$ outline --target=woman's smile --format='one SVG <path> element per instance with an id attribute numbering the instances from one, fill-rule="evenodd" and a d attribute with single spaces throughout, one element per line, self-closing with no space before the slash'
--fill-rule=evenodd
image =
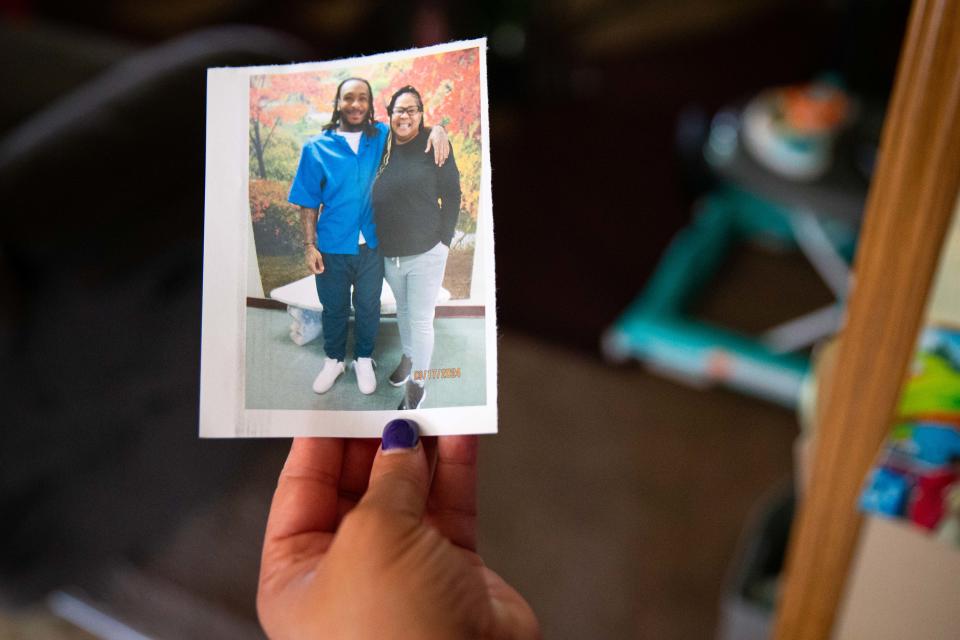
<path id="1" fill-rule="evenodd" d="M 396 139 L 397 143 L 402 144 L 413 139 L 419 132 L 422 114 L 419 102 L 414 94 L 406 93 L 398 97 L 395 101 L 391 116 L 391 126 Z"/>

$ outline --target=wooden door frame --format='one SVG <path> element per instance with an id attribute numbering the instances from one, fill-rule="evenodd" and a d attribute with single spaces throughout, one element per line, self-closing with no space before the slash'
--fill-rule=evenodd
<path id="1" fill-rule="evenodd" d="M 855 506 L 866 476 L 889 430 L 903 381 L 916 345 L 929 290 L 960 187 L 960 0 L 914 0 L 881 140 L 879 160 L 869 192 L 861 238 L 854 265 L 855 285 L 839 347 L 836 373 L 825 395 L 811 482 L 792 532 L 783 591 L 775 620 L 775 640 L 823 640 L 830 636 L 863 520 Z"/>

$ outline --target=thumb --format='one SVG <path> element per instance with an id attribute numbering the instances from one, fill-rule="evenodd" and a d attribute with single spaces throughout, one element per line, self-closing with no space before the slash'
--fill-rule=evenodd
<path id="1" fill-rule="evenodd" d="M 492 617 L 494 630 L 490 635 L 499 638 L 528 639 L 532 640 L 542 638 L 538 619 L 530 606 L 518 592 L 493 571 L 485 570 L 485 577 L 487 589 L 493 613 Z"/>
<path id="2" fill-rule="evenodd" d="M 367 491 L 357 507 L 367 507 L 408 516 L 418 521 L 423 517 L 429 489 L 429 472 L 427 460 L 419 438 L 419 431 L 416 422 L 408 419 L 396 419 L 389 422 L 384 429 L 381 446 L 373 462 Z"/>

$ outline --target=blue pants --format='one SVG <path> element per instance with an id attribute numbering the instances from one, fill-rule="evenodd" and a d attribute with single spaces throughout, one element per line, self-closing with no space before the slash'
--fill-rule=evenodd
<path id="1" fill-rule="evenodd" d="M 360 246 L 358 255 L 322 253 L 324 272 L 315 276 L 318 295 L 323 308 L 322 315 L 325 357 L 345 361 L 348 326 L 351 305 L 351 285 L 353 289 L 352 303 L 355 313 L 354 342 L 354 358 L 372 357 L 380 320 L 380 299 L 384 273 L 383 260 L 377 249 L 371 249 L 365 244 Z"/>

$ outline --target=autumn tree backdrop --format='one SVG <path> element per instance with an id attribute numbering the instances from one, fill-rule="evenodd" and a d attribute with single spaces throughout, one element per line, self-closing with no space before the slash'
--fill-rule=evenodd
<path id="1" fill-rule="evenodd" d="M 397 89 L 408 84 L 418 88 L 424 100 L 426 126 L 441 124 L 447 130 L 461 176 L 462 197 L 460 218 L 448 261 L 444 285 L 455 298 L 468 298 L 479 204 L 481 158 L 479 50 L 474 48 L 378 64 L 362 65 L 333 70 L 255 76 L 251 78 L 249 110 L 249 202 L 261 275 L 265 292 L 308 275 L 302 259 L 303 236 L 297 207 L 286 202 L 290 184 L 295 174 L 302 146 L 330 121 L 337 84 L 349 77 L 366 78 L 372 85 L 376 120 L 387 122 L 386 104 Z"/>

